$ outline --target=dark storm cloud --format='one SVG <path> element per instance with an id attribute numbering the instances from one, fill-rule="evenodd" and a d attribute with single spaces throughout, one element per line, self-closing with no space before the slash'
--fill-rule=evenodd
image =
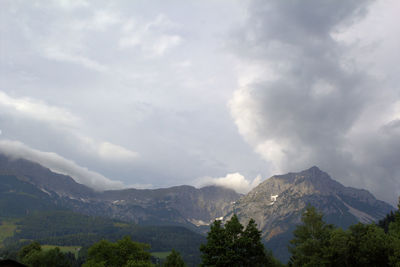
<path id="1" fill-rule="evenodd" d="M 370 1 L 313 1 L 253 1 L 249 9 L 248 18 L 245 25 L 234 33 L 233 46 L 243 65 L 256 68 L 258 75 L 247 79 L 235 93 L 230 103 L 231 111 L 240 132 L 253 148 L 279 172 L 294 171 L 317 165 L 329 172 L 337 179 L 347 184 L 370 189 L 380 197 L 393 203 L 399 193 L 399 183 L 394 181 L 400 177 L 398 130 L 396 133 L 396 121 L 385 126 L 387 118 L 380 118 L 365 131 L 367 121 L 365 117 L 378 102 L 389 100 L 378 96 L 392 92 L 394 88 L 383 88 L 363 65 L 357 64 L 353 45 L 340 39 L 340 34 L 365 18 Z M 392 98 L 387 105 L 395 104 Z"/>

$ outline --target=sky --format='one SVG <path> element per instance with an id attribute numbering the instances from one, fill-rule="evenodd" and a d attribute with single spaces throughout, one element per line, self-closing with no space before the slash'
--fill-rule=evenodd
<path id="1" fill-rule="evenodd" d="M 18 158 L 33 160 L 57 172 L 70 175 L 77 181 L 98 190 L 132 187 L 139 188 L 155 188 L 186 184 L 198 186 L 213 184 L 228 186 L 244 194 L 271 175 L 303 170 L 316 165 L 344 185 L 367 189 L 381 199 L 395 204 L 400 193 L 400 53 L 399 2 L 395 0 L 366 1 L 272 0 L 159 1 L 45 0 L 36 1 L 0 0 L 0 152 Z"/>

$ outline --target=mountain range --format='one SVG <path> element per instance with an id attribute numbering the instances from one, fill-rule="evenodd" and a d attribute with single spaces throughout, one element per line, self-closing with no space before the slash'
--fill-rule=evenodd
<path id="1" fill-rule="evenodd" d="M 19 181 L 27 183 L 41 191 L 40 195 L 47 194 L 48 202 L 88 215 L 104 216 L 142 224 L 161 224 L 184 225 L 193 228 L 204 225 L 209 225 L 214 219 L 222 217 L 231 210 L 233 202 L 239 199 L 241 195 L 230 189 L 213 186 L 209 186 L 198 189 L 192 186 L 185 185 L 159 189 L 135 189 L 113 190 L 99 192 L 76 182 L 71 177 L 56 173 L 36 163 L 23 159 L 14 159 L 0 154 L 0 175 L 16 175 Z"/>
<path id="2" fill-rule="evenodd" d="M 71 177 L 53 172 L 49 169 L 34 162 L 23 159 L 16 159 L 0 154 L 0 217 L 27 215 L 35 211 L 62 210 L 70 210 L 84 215 L 99 216 L 145 225 L 165 225 L 182 226 L 203 234 L 208 230 L 208 225 L 216 219 L 226 221 L 235 213 L 244 225 L 250 218 L 254 218 L 262 234 L 263 242 L 282 260 L 288 260 L 287 245 L 294 227 L 300 223 L 301 215 L 308 205 L 312 205 L 324 213 L 326 222 L 345 228 L 357 222 L 369 223 L 381 219 L 394 208 L 387 203 L 378 200 L 368 191 L 344 186 L 315 166 L 302 172 L 271 176 L 244 196 L 224 187 L 211 186 L 200 188 L 184 185 L 160 189 L 134 189 L 110 190 L 99 192 L 76 182 Z"/>

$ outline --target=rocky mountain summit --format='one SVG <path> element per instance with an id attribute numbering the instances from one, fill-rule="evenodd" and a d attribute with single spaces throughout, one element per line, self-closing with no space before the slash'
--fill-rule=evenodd
<path id="1" fill-rule="evenodd" d="M 301 215 L 307 205 L 315 206 L 318 210 L 324 213 L 324 218 L 327 222 L 332 223 L 340 227 L 346 228 L 352 224 L 359 222 L 367 223 L 377 221 L 385 216 L 389 212 L 394 209 L 392 206 L 382 201 L 377 200 L 372 194 L 365 190 L 346 187 L 334 180 L 326 173 L 314 166 L 307 170 L 297 173 L 291 173 L 273 176 L 260 184 L 236 202 L 231 213 L 226 216 L 225 219 L 229 218 L 231 214 L 236 213 L 241 221 L 245 223 L 251 218 L 255 219 L 259 227 L 262 231 L 263 239 L 276 254 L 285 254 L 286 247 L 281 245 L 287 243 L 295 226 L 301 222 Z"/>

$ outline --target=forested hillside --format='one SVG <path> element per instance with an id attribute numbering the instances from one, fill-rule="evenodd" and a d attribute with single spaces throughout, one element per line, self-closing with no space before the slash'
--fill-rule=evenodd
<path id="1" fill-rule="evenodd" d="M 22 245 L 34 240 L 42 244 L 47 244 L 61 246 L 81 246 L 83 250 L 94 243 L 104 239 L 115 241 L 129 235 L 135 241 L 150 244 L 150 252 L 167 252 L 174 249 L 181 253 L 183 258 L 188 264 L 193 265 L 199 263 L 200 258 L 198 248 L 205 239 L 202 235 L 193 232 L 185 228 L 176 226 L 142 226 L 109 219 L 78 214 L 68 211 L 48 211 L 46 212 L 37 212 L 21 218 L 14 223 L 16 227 L 12 236 L 6 238 L 3 242 L 6 250 L 18 250 Z"/>

